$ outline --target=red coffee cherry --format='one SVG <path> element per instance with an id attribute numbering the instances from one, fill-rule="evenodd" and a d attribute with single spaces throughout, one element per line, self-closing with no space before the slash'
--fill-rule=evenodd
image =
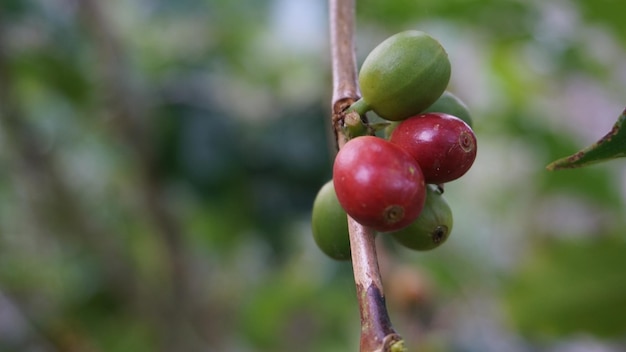
<path id="1" fill-rule="evenodd" d="M 336 157 L 333 168 L 333 180 L 336 194 L 340 204 L 351 217 L 361 224 L 382 232 L 397 230 L 407 226 L 418 217 L 425 203 L 426 188 L 423 176 L 419 166 L 413 157 L 400 148 L 381 138 L 370 136 L 363 136 L 352 139 L 342 147 Z"/>
<path id="2" fill-rule="evenodd" d="M 401 122 L 390 135 L 390 142 L 402 148 L 412 155 L 421 167 L 426 182 L 430 184 L 440 184 L 454 180 L 465 174 L 471 167 L 476 157 L 477 145 L 475 136 L 471 128 L 459 118 L 443 113 L 427 113 L 417 115 Z"/>

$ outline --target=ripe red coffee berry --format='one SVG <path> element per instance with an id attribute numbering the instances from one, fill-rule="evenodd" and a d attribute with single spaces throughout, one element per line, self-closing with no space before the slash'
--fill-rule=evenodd
<path id="1" fill-rule="evenodd" d="M 443 113 L 426 113 L 409 118 L 401 122 L 390 135 L 390 142 L 402 148 L 412 155 L 421 167 L 426 183 L 433 184 L 442 184 L 459 178 L 469 170 L 475 160 L 477 148 L 476 138 L 471 128 L 459 118 Z"/>
<path id="2" fill-rule="evenodd" d="M 336 194 L 340 204 L 351 217 L 361 224 L 382 232 L 397 230 L 406 227 L 418 217 L 425 203 L 426 187 L 422 172 L 418 164 L 413 157 L 399 147 L 381 138 L 370 136 L 363 136 L 352 139 L 341 148 L 335 159 L 333 169 L 333 180 Z"/>

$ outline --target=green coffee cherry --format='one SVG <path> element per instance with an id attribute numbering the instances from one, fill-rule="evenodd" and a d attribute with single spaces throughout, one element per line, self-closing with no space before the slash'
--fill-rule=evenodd
<path id="1" fill-rule="evenodd" d="M 392 121 L 394 122 L 390 122 L 389 125 L 386 126 L 384 130 L 384 138 L 388 140 L 389 140 L 390 137 L 392 133 L 395 129 L 400 123 L 400 121 Z"/>
<path id="2" fill-rule="evenodd" d="M 320 250 L 330 257 L 337 260 L 349 260 L 351 257 L 350 243 L 348 230 L 347 215 L 341 206 L 337 198 L 332 180 L 324 185 L 319 191 L 314 201 L 311 220 L 313 237 Z"/>
<path id="3" fill-rule="evenodd" d="M 393 35 L 377 46 L 366 58 L 359 73 L 359 82 L 363 98 L 356 103 L 358 112 L 372 110 L 381 117 L 387 120 L 394 121 L 402 120 L 421 112 L 434 103 L 443 93 L 449 82 L 451 71 L 451 66 L 446 52 L 439 42 L 424 32 L 410 30 Z"/>
<path id="4" fill-rule="evenodd" d="M 472 127 L 472 121 L 471 116 L 467 107 L 465 103 L 459 98 L 450 92 L 446 90 L 439 99 L 423 112 L 439 112 L 448 114 L 459 118 Z"/>
<path id="5" fill-rule="evenodd" d="M 459 118 L 469 125 L 471 128 L 473 122 L 466 104 L 459 98 L 450 92 L 448 91 L 444 91 L 440 98 L 422 113 L 435 112 L 445 113 Z M 393 131 L 401 121 L 395 121 L 389 123 L 384 129 L 384 138 L 388 140 Z"/>
<path id="6" fill-rule="evenodd" d="M 427 185 L 427 191 L 426 202 L 421 214 L 414 222 L 407 227 L 398 231 L 390 233 L 394 239 L 404 246 L 414 250 L 423 251 L 434 249 L 444 243 L 447 239 L 452 229 L 453 221 L 451 209 L 439 190 L 434 185 Z"/>

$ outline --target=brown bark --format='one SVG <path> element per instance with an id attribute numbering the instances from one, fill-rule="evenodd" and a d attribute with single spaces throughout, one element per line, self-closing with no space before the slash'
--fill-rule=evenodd
<path id="1" fill-rule="evenodd" d="M 389 351 L 403 351 L 402 340 L 393 328 L 387 311 L 375 247 L 375 230 L 365 227 L 348 217 L 353 269 L 361 318 L 360 352 Z M 359 92 L 355 50 L 354 46 L 355 8 L 355 0 L 329 0 L 330 16 L 330 28 L 333 84 L 332 105 L 332 120 L 338 149 L 348 142 L 342 128 L 345 110 L 359 98 Z"/>

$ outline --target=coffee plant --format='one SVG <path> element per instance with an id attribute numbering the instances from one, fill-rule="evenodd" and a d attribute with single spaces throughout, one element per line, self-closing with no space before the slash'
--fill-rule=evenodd
<path id="1" fill-rule="evenodd" d="M 519 1 L 515 0 L 387 1 L 368 0 L 294 1 L 202 1 L 1 0 L 0 5 L 0 351 L 200 352 L 204 351 L 317 352 L 361 351 L 626 351 L 626 282 L 621 268 L 626 265 L 626 170 L 619 158 L 626 156 L 624 119 L 626 26 L 620 1 Z"/>
<path id="2" fill-rule="evenodd" d="M 376 256 L 375 235 L 390 236 L 403 246 L 420 251 L 435 249 L 446 241 L 452 230 L 452 212 L 442 195 L 445 183 L 458 179 L 470 169 L 476 156 L 477 142 L 471 127 L 471 119 L 465 103 L 446 90 L 451 74 L 451 65 L 446 51 L 437 40 L 425 32 L 410 30 L 394 34 L 374 48 L 365 59 L 357 75 L 353 62 L 351 5 L 331 1 L 331 32 L 334 82 L 333 107 L 333 124 L 339 149 L 333 164 L 333 190 L 328 183 L 320 190 L 313 208 L 312 229 L 315 240 L 321 250 L 333 259 L 352 259 L 362 321 L 361 351 L 405 351 L 404 341 L 395 331 L 388 316 Z M 369 111 L 389 122 L 369 123 Z M 383 128 L 385 139 L 375 133 Z"/>

